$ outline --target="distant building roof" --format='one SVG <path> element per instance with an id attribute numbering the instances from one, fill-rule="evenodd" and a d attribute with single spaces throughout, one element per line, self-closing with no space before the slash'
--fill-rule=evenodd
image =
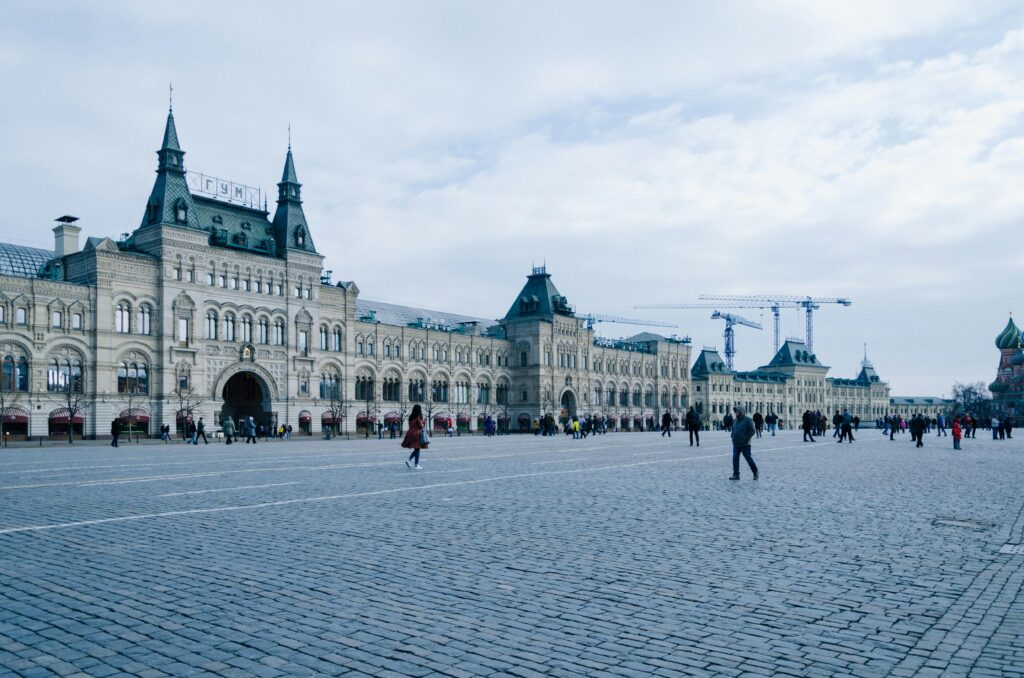
<path id="1" fill-rule="evenodd" d="M 34 278 L 38 276 L 40 269 L 45 263 L 55 257 L 55 253 L 49 250 L 6 243 L 0 243 L 0 275 Z"/>
<path id="2" fill-rule="evenodd" d="M 694 377 L 704 376 L 712 372 L 724 374 L 733 374 L 727 368 L 725 362 L 717 350 L 713 349 L 705 348 L 699 354 L 691 370 L 691 375 Z"/>
<path id="3" fill-rule="evenodd" d="M 939 397 L 890 397 L 890 404 L 895 405 L 924 405 L 949 404 L 953 402 L 952 400 Z"/>
<path id="4" fill-rule="evenodd" d="M 534 268 L 521 292 L 506 314 L 505 319 L 509 321 L 524 319 L 543 319 L 552 320 L 555 314 L 572 316 L 574 312 L 565 297 L 561 295 L 551 280 L 551 276 L 546 271 L 544 266 Z"/>
<path id="5" fill-rule="evenodd" d="M 372 315 L 374 320 L 385 324 L 405 327 L 406 326 L 423 324 L 428 325 L 447 326 L 455 329 L 466 323 L 477 323 L 481 330 L 498 325 L 496 320 L 476 317 L 440 311 L 400 305 L 359 298 L 356 305 L 356 312 L 357 318 L 362 319 Z"/>

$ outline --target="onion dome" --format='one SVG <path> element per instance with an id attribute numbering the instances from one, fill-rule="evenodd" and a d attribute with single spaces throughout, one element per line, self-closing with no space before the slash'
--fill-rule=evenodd
<path id="1" fill-rule="evenodd" d="M 1008 350 L 1017 348 L 1021 338 L 1021 333 L 1011 317 L 1003 331 L 998 335 L 995 341 L 996 347 L 1000 350 Z"/>
<path id="2" fill-rule="evenodd" d="M 1018 349 L 1017 353 L 1009 360 L 1009 365 L 1015 367 L 1024 365 L 1024 350 Z"/>
<path id="3" fill-rule="evenodd" d="M 988 386 L 988 390 L 994 394 L 1003 393 L 1008 389 L 1008 384 L 998 381 L 994 381 Z"/>

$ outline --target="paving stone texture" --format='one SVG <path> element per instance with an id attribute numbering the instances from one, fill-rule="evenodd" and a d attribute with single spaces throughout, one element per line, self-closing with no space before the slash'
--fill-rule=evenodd
<path id="1" fill-rule="evenodd" d="M 316 675 L 443 676 L 1024 676 L 1024 556 L 999 553 L 1003 544 L 1024 542 L 1024 442 L 992 440 L 986 431 L 955 453 L 950 438 L 927 437 L 924 449 L 915 449 L 905 434 L 892 443 L 875 430 L 861 430 L 854 444 L 803 443 L 796 432 L 754 440 L 762 478 L 729 481 L 731 449 L 725 433 L 705 432 L 702 447 L 689 447 L 685 435 L 613 434 L 580 440 L 528 436 L 435 438 L 419 471 L 406 469 L 397 440 L 308 440 L 241 445 L 131 445 L 0 451 L 0 674 L 23 676 L 312 676 Z"/>

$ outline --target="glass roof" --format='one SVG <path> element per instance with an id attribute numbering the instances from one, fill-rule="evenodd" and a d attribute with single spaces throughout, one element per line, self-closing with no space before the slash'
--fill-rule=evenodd
<path id="1" fill-rule="evenodd" d="M 53 251 L 0 242 L 0 275 L 4 275 L 33 278 L 37 277 L 40 267 L 55 256 Z"/>

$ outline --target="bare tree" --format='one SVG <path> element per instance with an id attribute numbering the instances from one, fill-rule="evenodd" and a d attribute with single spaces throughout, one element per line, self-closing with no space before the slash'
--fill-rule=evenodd
<path id="1" fill-rule="evenodd" d="M 176 398 L 179 404 L 178 410 L 176 414 L 176 427 L 180 436 L 184 437 L 184 432 L 182 425 L 184 421 L 191 418 L 195 409 L 201 404 L 202 400 L 196 392 L 180 383 L 179 383 L 172 392 L 172 396 Z"/>
<path id="2" fill-rule="evenodd" d="M 984 382 L 965 384 L 958 382 L 953 385 L 952 392 L 952 415 L 957 416 L 964 414 L 971 414 L 977 417 L 982 417 L 989 414 L 992 402 L 991 396 Z"/>
<path id="3" fill-rule="evenodd" d="M 12 370 L 11 374 L 0 374 L 0 441 L 6 441 L 4 426 L 5 420 L 8 413 L 7 408 L 13 406 L 18 400 L 20 393 L 16 388 L 16 376 Z"/>
<path id="4" fill-rule="evenodd" d="M 69 444 L 73 444 L 74 421 L 78 414 L 84 411 L 83 405 L 85 401 L 86 394 L 84 393 L 82 377 L 68 378 L 64 385 L 63 392 L 64 401 L 67 409 L 68 423 L 68 440 Z"/>
<path id="5" fill-rule="evenodd" d="M 344 389 L 339 379 L 328 386 L 327 403 L 332 419 L 332 424 L 330 430 L 334 433 L 342 433 L 342 430 L 349 406 L 344 397 Z"/>

